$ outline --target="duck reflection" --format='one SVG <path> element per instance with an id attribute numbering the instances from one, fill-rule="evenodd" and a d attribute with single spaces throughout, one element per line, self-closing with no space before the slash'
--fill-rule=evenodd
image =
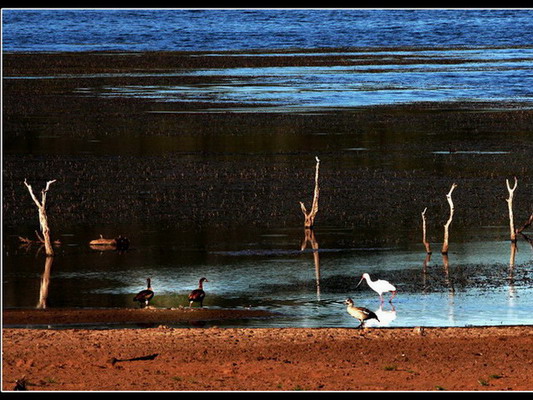
<path id="1" fill-rule="evenodd" d="M 313 254 L 315 270 L 316 286 L 317 298 L 320 302 L 320 266 L 319 251 L 319 246 L 317 241 L 313 230 L 309 228 L 305 228 L 304 233 L 304 240 L 302 241 L 300 250 L 304 251 L 309 243 L 313 250 Z"/>
<path id="2" fill-rule="evenodd" d="M 53 262 L 53 257 L 47 256 L 45 258 L 45 262 L 44 271 L 41 277 L 39 295 L 39 300 L 36 308 L 41 309 L 47 309 L 47 302 L 49 290 L 50 279 L 51 269 Z"/>

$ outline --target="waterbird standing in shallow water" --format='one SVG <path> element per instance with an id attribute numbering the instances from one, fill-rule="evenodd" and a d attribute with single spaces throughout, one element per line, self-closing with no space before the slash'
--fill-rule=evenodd
<path id="1" fill-rule="evenodd" d="M 210 282 L 204 277 L 202 277 L 199 281 L 199 287 L 191 292 L 188 297 L 189 301 L 189 307 L 192 307 L 193 302 L 198 302 L 200 303 L 200 307 L 203 307 L 203 301 L 205 297 L 205 293 L 203 289 L 203 282 Z"/>
<path id="2" fill-rule="evenodd" d="M 352 298 L 347 298 L 344 302 L 347 306 L 347 312 L 352 316 L 360 321 L 360 325 L 357 328 L 363 327 L 365 321 L 371 319 L 376 319 L 379 323 L 379 320 L 376 314 L 370 310 L 366 308 L 362 307 L 355 307 Z"/>
<path id="3" fill-rule="evenodd" d="M 137 301 L 140 303 L 140 307 L 142 307 L 144 302 L 144 307 L 148 306 L 150 300 L 154 297 L 154 293 L 151 287 L 151 279 L 147 277 L 147 289 L 141 290 L 133 299 L 133 301 Z"/>
<path id="4" fill-rule="evenodd" d="M 391 292 L 393 294 L 389 300 L 390 303 L 392 303 L 392 300 L 395 296 L 397 292 L 395 286 L 387 281 L 379 279 L 375 281 L 372 281 L 368 273 L 364 273 L 361 279 L 357 285 L 356 288 L 360 285 L 363 280 L 366 280 L 371 289 L 378 293 L 380 297 L 381 303 L 383 303 L 383 298 L 382 294 L 387 292 Z"/>

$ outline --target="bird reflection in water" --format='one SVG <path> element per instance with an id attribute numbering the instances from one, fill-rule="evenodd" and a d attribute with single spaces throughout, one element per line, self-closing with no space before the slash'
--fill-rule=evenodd
<path id="1" fill-rule="evenodd" d="M 395 306 L 391 302 L 390 306 L 391 308 L 387 310 L 383 308 L 383 304 L 381 304 L 379 308 L 373 312 L 377 316 L 379 321 L 373 320 L 369 321 L 369 326 L 378 326 L 383 327 L 388 326 L 397 318 Z"/>

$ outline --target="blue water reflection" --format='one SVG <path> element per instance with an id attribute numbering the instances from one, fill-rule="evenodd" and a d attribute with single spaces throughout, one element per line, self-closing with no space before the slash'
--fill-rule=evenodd
<path id="1" fill-rule="evenodd" d="M 529 102 L 532 98 L 531 86 L 523 83 L 533 76 L 533 49 L 523 48 L 510 51 L 498 51 L 493 49 L 477 50 L 472 54 L 469 50 L 462 51 L 452 50 L 432 51 L 433 55 L 426 59 L 428 52 L 410 52 L 407 64 L 404 57 L 399 58 L 391 57 L 399 52 L 386 53 L 380 52 L 367 54 L 374 57 L 371 65 L 284 66 L 272 67 L 183 70 L 168 72 L 166 76 L 193 76 L 212 77 L 215 82 L 198 85 L 175 85 L 161 86 L 147 85 L 107 86 L 95 88 L 84 88 L 79 94 L 110 97 L 142 98 L 163 102 L 193 102 L 206 101 L 228 106 L 239 103 L 244 106 L 237 111 L 283 111 L 308 108 L 332 108 L 433 101 L 510 101 Z M 456 62 L 449 61 L 456 57 L 461 58 Z M 157 72 L 152 76 L 161 76 Z"/>

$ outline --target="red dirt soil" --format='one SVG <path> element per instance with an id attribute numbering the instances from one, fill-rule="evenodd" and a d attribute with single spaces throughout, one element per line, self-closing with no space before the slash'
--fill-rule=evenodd
<path id="1" fill-rule="evenodd" d="M 156 328 L 95 330 L 81 329 L 3 329 L 3 391 L 13 390 L 16 380 L 25 377 L 28 390 L 65 391 L 312 391 L 427 391 L 442 390 L 465 391 L 483 390 L 496 391 L 528 391 L 533 389 L 533 326 L 446 328 L 373 328 L 358 329 L 336 328 L 172 328 L 162 325 Z"/>

